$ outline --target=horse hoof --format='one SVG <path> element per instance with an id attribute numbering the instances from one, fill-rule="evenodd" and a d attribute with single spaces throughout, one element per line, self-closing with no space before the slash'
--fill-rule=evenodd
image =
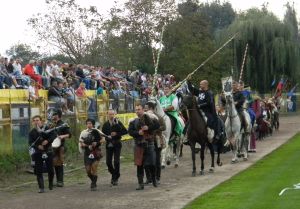
<path id="1" fill-rule="evenodd" d="M 224 163 L 220 162 L 218 164 L 217 162 L 218 166 L 222 166 L 223 164 Z"/>
<path id="2" fill-rule="evenodd" d="M 199 174 L 202 175 L 204 175 L 204 170 L 201 170 Z"/>
<path id="3" fill-rule="evenodd" d="M 161 169 L 165 169 L 165 165 L 163 165 L 162 164 Z"/>
<path id="4" fill-rule="evenodd" d="M 183 155 L 181 154 L 179 156 L 181 159 Z"/>
<path id="5" fill-rule="evenodd" d="M 167 165 L 170 165 L 171 163 L 171 161 L 167 161 Z"/>
<path id="6" fill-rule="evenodd" d="M 196 176 L 196 172 L 194 170 L 192 173 L 192 177 L 195 177 Z"/>
<path id="7" fill-rule="evenodd" d="M 246 157 L 244 157 L 243 160 L 246 161 L 249 159 Z"/>
<path id="8" fill-rule="evenodd" d="M 231 164 L 234 164 L 238 162 L 237 159 L 232 159 L 231 162 Z"/>
<path id="9" fill-rule="evenodd" d="M 214 168 L 210 168 L 209 171 L 209 173 L 214 173 Z"/>
<path id="10" fill-rule="evenodd" d="M 178 164 L 175 164 L 174 167 L 177 168 L 178 168 Z"/>

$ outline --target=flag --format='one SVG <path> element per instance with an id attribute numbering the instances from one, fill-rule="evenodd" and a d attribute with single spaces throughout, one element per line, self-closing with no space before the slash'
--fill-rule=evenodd
<path id="1" fill-rule="evenodd" d="M 275 77 L 271 84 L 271 87 L 274 87 L 276 82 L 276 81 Z"/>
<path id="2" fill-rule="evenodd" d="M 292 97 L 298 85 L 298 82 L 288 93 L 287 95 L 288 97 Z"/>
<path id="3" fill-rule="evenodd" d="M 284 83 L 287 81 L 284 81 L 283 77 L 279 82 L 276 88 L 275 96 L 276 98 L 281 96 L 283 87 L 284 87 Z"/>

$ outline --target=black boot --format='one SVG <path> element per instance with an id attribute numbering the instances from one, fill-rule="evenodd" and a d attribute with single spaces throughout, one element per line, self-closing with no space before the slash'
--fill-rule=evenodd
<path id="1" fill-rule="evenodd" d="M 44 183 L 43 176 L 42 175 L 38 175 L 37 177 L 37 181 L 38 183 L 39 189 L 38 193 L 44 193 Z"/>
<path id="2" fill-rule="evenodd" d="M 142 176 L 140 177 L 139 175 L 138 180 L 138 182 L 139 184 L 137 188 L 135 189 L 138 190 L 144 190 L 143 176 L 142 178 Z"/>
<path id="3" fill-rule="evenodd" d="M 91 191 L 96 191 L 97 189 L 97 176 L 95 175 L 91 175 L 91 181 L 92 179 L 91 186 Z"/>
<path id="4" fill-rule="evenodd" d="M 53 190 L 53 182 L 54 174 L 52 173 L 48 173 L 48 178 L 49 186 L 49 190 Z"/>
<path id="5" fill-rule="evenodd" d="M 63 175 L 64 175 L 63 166 L 55 166 L 56 177 L 57 181 L 57 187 L 62 187 L 64 186 Z"/>
<path id="6" fill-rule="evenodd" d="M 154 187 L 157 187 L 156 174 L 155 176 L 156 171 L 155 166 L 151 166 L 150 169 L 151 175 L 152 183 Z"/>

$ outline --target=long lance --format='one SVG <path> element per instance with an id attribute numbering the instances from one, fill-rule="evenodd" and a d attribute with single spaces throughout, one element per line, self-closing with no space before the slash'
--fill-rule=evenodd
<path id="1" fill-rule="evenodd" d="M 153 53 L 153 58 L 155 66 L 154 79 L 153 77 L 152 89 L 151 94 L 154 95 L 155 90 L 155 86 L 157 82 L 157 74 L 159 63 L 161 53 L 162 49 L 162 41 L 165 29 L 165 24 L 162 28 L 162 30 L 160 38 L 160 46 L 157 57 L 157 60 L 155 61 L 154 55 Z"/>
<path id="2" fill-rule="evenodd" d="M 210 60 L 218 53 L 227 45 L 239 34 L 237 33 L 236 33 L 218 49 L 212 54 L 200 65 L 192 72 L 186 76 L 186 78 L 181 81 L 175 86 L 172 88 L 169 94 L 173 93 L 174 92 L 185 82 L 194 74 Z"/>
<path id="3" fill-rule="evenodd" d="M 246 46 L 243 58 L 243 60 L 240 73 L 239 80 L 239 84 L 242 80 L 244 69 L 244 67 L 247 55 L 248 48 L 248 44 L 247 42 Z"/>

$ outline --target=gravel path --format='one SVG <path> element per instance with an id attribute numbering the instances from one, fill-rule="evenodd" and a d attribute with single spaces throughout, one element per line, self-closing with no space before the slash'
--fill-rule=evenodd
<path id="1" fill-rule="evenodd" d="M 236 164 L 230 164 L 231 157 L 231 153 L 225 153 L 221 157 L 224 166 L 216 168 L 214 173 L 207 173 L 203 176 L 198 175 L 195 177 L 191 177 L 192 165 L 189 147 L 184 147 L 184 156 L 181 161 L 178 169 L 171 166 L 162 171 L 161 185 L 156 188 L 150 186 L 146 186 L 144 191 L 135 191 L 137 185 L 136 170 L 133 164 L 129 166 L 121 168 L 121 177 L 119 186 L 113 187 L 109 186 L 110 178 L 106 173 L 99 177 L 98 192 L 90 192 L 88 179 L 84 182 L 69 182 L 66 176 L 67 183 L 64 188 L 56 188 L 52 191 L 47 191 L 43 194 L 36 194 L 37 189 L 35 184 L 18 192 L 0 192 L 0 209 L 30 209 L 34 208 L 43 209 L 48 209 L 52 208 L 59 209 L 79 209 L 83 208 L 92 209 L 108 208 L 115 209 L 149 208 L 153 209 L 157 208 L 172 209 L 181 208 L 197 197 L 230 178 L 234 175 L 247 168 L 258 160 L 283 144 L 300 130 L 299 116 L 290 116 L 288 117 L 282 117 L 280 131 L 273 134 L 273 136 L 257 143 L 257 153 L 249 154 L 249 161 L 241 161 Z M 200 159 L 199 154 L 196 159 L 197 161 L 197 169 L 199 172 Z M 210 160 L 208 154 L 206 157 L 207 169 Z M 106 165 L 102 163 L 100 170 Z"/>

